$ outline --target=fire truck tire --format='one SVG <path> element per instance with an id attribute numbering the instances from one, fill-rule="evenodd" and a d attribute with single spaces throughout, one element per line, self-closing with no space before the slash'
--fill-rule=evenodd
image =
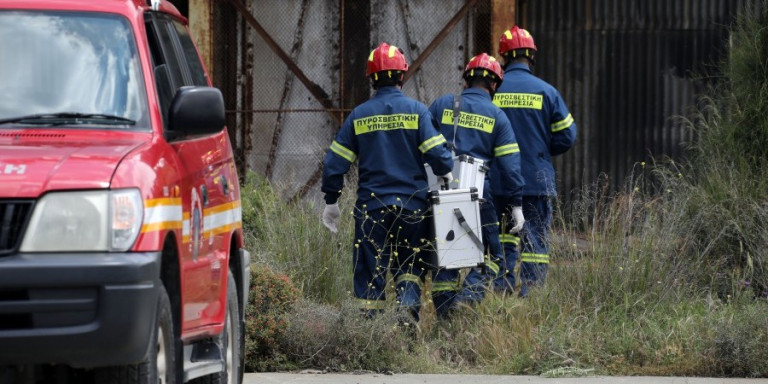
<path id="1" fill-rule="evenodd" d="M 151 335 L 149 352 L 146 359 L 138 364 L 101 368 L 97 369 L 95 373 L 96 383 L 105 384 L 147 384 L 152 383 L 177 384 L 175 353 L 176 343 L 174 339 L 174 334 L 170 300 L 164 287 L 161 286 L 159 290 L 155 326 Z"/>
<path id="2" fill-rule="evenodd" d="M 224 330 L 216 341 L 221 348 L 224 359 L 225 366 L 225 370 L 219 373 L 199 378 L 189 384 L 240 384 L 243 378 L 242 373 L 243 360 L 242 357 L 243 331 L 240 326 L 240 319 L 237 288 L 231 270 L 228 275 L 226 321 Z"/>

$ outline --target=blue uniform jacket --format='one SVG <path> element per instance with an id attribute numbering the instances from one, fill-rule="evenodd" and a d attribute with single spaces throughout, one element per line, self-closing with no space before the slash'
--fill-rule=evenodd
<path id="1" fill-rule="evenodd" d="M 345 120 L 325 156 L 321 190 L 325 193 L 327 203 L 335 202 L 343 187 L 344 177 L 354 162 L 358 160 L 358 185 L 356 206 L 363 210 L 371 210 L 386 205 L 396 205 L 412 211 L 426 211 L 428 186 L 424 163 L 428 162 L 437 176 L 451 172 L 453 164 L 451 153 L 447 148 L 445 139 L 437 130 L 436 123 L 425 105 L 404 95 L 396 86 L 380 87 L 371 99 L 353 109 Z"/>
<path id="2" fill-rule="evenodd" d="M 468 88 L 461 93 L 461 111 L 456 130 L 455 145 L 455 155 L 468 155 L 485 161 L 488 166 L 495 165 L 497 172 L 493 177 L 497 179 L 494 184 L 498 190 L 493 190 L 493 194 L 502 194 L 509 197 L 509 203 L 517 206 L 521 205 L 523 186 L 524 182 L 521 173 L 520 151 L 511 125 L 508 119 L 502 111 L 492 103 L 492 99 L 488 92 L 477 88 Z M 441 132 L 448 142 L 454 142 L 454 126 L 453 109 L 454 95 L 450 94 L 441 97 L 433 102 L 429 109 L 440 125 Z M 490 199 L 492 190 L 489 180 L 491 174 L 487 174 L 484 189 L 484 198 Z"/>
<path id="3" fill-rule="evenodd" d="M 533 75 L 525 63 L 512 63 L 505 70 L 503 82 L 498 89 L 493 102 L 502 109 L 510 121 L 521 149 L 522 171 L 525 182 L 523 196 L 556 196 L 555 172 L 551 161 L 552 157 L 564 153 L 572 147 L 577 135 L 577 127 L 561 95 L 553 86 Z"/>

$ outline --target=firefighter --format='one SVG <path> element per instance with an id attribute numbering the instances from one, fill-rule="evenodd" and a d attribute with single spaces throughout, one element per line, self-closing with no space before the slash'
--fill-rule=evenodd
<path id="1" fill-rule="evenodd" d="M 528 295 L 530 287 L 544 284 L 550 259 L 549 229 L 552 221 L 552 201 L 556 196 L 555 172 L 552 163 L 552 157 L 565 153 L 573 146 L 577 135 L 577 127 L 559 91 L 549 84 L 532 74 L 531 70 L 537 49 L 532 36 L 527 30 L 515 26 L 501 34 L 499 49 L 504 69 L 504 79 L 494 98 L 494 103 L 501 108 L 510 120 L 521 148 L 522 169 L 525 182 L 522 201 L 524 215 L 527 220 L 519 238 L 511 236 L 502 239 L 507 264 L 507 271 L 513 271 L 519 244 L 521 248 L 520 255 L 520 275 L 521 285 L 520 296 L 524 297 Z M 507 279 L 514 281 L 514 274 Z"/>
<path id="2" fill-rule="evenodd" d="M 325 156 L 321 190 L 325 195 L 326 206 L 322 214 L 322 222 L 332 233 L 337 231 L 340 218 L 338 200 L 343 188 L 344 177 L 354 162 L 358 161 L 358 176 L 357 197 L 354 210 L 355 228 L 353 263 L 354 296 L 365 313 L 371 316 L 385 308 L 386 273 L 390 273 L 395 282 L 397 305 L 418 321 L 422 285 L 428 262 L 424 258 L 429 222 L 426 218 L 428 185 L 424 161 L 428 163 L 439 180 L 451 180 L 452 158 L 445 139 L 437 129 L 436 123 L 425 105 L 402 94 L 401 88 L 408 65 L 402 51 L 395 46 L 383 42 L 369 54 L 366 74 L 371 80 L 375 93 L 372 98 L 353 109 L 342 125 Z"/>
<path id="3" fill-rule="evenodd" d="M 493 104 L 492 98 L 503 77 L 500 64 L 494 57 L 481 53 L 472 58 L 467 64 L 463 73 L 465 88 L 459 95 L 447 94 L 435 100 L 430 107 L 430 112 L 437 118 L 443 135 L 454 148 L 455 156 L 466 155 L 482 160 L 486 166 L 495 165 L 499 171 L 494 177 L 498 178 L 499 193 L 509 197 L 499 209 L 506 213 L 505 218 L 514 217 L 514 222 L 501 224 L 511 233 L 516 233 L 523 227 L 524 219 L 521 206 L 523 183 L 520 167 L 520 151 L 510 122 L 501 110 Z M 454 301 L 474 302 L 483 298 L 485 286 L 496 278 L 505 276 L 502 248 L 499 239 L 499 220 L 491 195 L 491 190 L 487 174 L 480 209 L 483 242 L 486 254 L 486 267 L 484 271 L 479 268 L 471 268 L 463 282 L 461 292 L 457 297 L 459 286 L 459 270 L 439 270 L 434 274 L 432 299 L 439 316 L 447 315 L 453 307 Z M 458 101 L 459 119 L 454 122 L 454 106 Z M 505 290 L 500 278 L 496 290 Z"/>

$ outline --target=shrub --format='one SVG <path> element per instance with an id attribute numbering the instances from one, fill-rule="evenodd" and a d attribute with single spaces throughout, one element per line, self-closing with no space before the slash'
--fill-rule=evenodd
<path id="1" fill-rule="evenodd" d="M 307 301 L 300 302 L 291 309 L 292 320 L 288 325 L 281 343 L 282 351 L 301 368 L 318 368 L 330 371 L 358 371 L 362 370 L 378 372 L 401 371 L 407 365 L 406 361 L 411 359 L 408 352 L 414 341 L 413 334 L 398 326 L 397 312 L 393 310 L 386 311 L 373 318 L 364 317 L 357 306 L 350 300 L 345 300 L 339 307 Z"/>
<path id="2" fill-rule="evenodd" d="M 723 80 L 715 85 L 701 101 L 699 111 L 691 115 L 688 123 L 698 139 L 691 147 L 691 164 L 683 174 L 688 182 L 680 192 L 687 200 L 688 223 L 691 230 L 689 239 L 692 244 L 689 255 L 705 262 L 703 266 L 712 278 L 711 285 L 721 298 L 733 293 L 734 282 L 749 280 L 756 297 L 768 290 L 768 204 L 764 193 L 768 188 L 768 180 L 763 176 L 768 163 L 768 82 L 768 68 L 765 64 L 768 59 L 768 3 L 763 2 L 762 13 L 742 12 L 731 34 L 731 42 L 728 57 L 721 65 Z"/>
<path id="3" fill-rule="evenodd" d="M 251 284 L 246 315 L 245 333 L 246 339 L 246 371 L 262 371 L 270 369 L 283 360 L 278 342 L 291 322 L 291 318 L 287 315 L 292 306 L 300 299 L 300 292 L 291 282 L 287 276 L 273 272 L 269 267 L 262 265 L 254 265 L 251 272 Z"/>
<path id="4" fill-rule="evenodd" d="M 758 306 L 748 302 L 744 305 L 736 304 L 731 308 L 723 309 L 711 319 L 709 325 L 713 335 L 708 339 L 710 363 L 706 368 L 710 369 L 709 375 L 741 377 L 768 377 L 768 348 L 764 347 L 768 344 L 768 305 L 760 302 Z"/>

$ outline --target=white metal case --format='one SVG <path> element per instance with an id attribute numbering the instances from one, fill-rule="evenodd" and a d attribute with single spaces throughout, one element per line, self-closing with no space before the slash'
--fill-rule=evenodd
<path id="1" fill-rule="evenodd" d="M 484 266 L 484 248 L 482 242 L 480 212 L 479 206 L 480 198 L 475 188 L 465 188 L 450 190 L 440 190 L 430 192 L 430 200 L 433 219 L 434 243 L 436 261 L 433 259 L 433 265 L 447 269 L 453 269 Z"/>
<path id="2" fill-rule="evenodd" d="M 485 177 L 488 171 L 488 168 L 483 160 L 466 155 L 460 155 L 453 158 L 454 163 L 452 172 L 454 179 L 450 184 L 449 189 L 461 189 L 476 188 L 479 196 L 483 196 Z M 427 171 L 428 182 L 430 191 L 434 191 L 441 190 L 443 186 L 441 186 L 437 178 L 433 173 L 429 164 L 424 164 Z"/>

